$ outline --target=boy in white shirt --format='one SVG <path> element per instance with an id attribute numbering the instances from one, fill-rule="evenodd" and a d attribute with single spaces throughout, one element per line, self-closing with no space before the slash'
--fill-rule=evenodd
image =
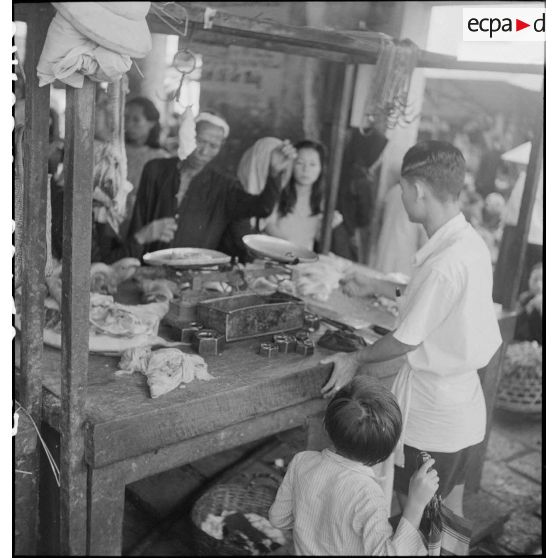
<path id="1" fill-rule="evenodd" d="M 410 479 L 408 500 L 395 533 L 388 520 L 390 504 L 386 499 L 372 467 L 389 457 L 401 433 L 401 413 L 394 396 L 373 378 L 361 376 L 352 381 L 336 394 L 327 407 L 324 424 L 335 449 L 299 452 L 292 460 L 269 513 L 270 522 L 277 528 L 292 529 L 296 555 L 365 555 L 369 556 L 426 555 L 426 548 L 418 529 L 424 509 L 438 488 L 438 474 L 432 467 L 434 460 L 430 458 Z"/>
<path id="2" fill-rule="evenodd" d="M 328 398 L 353 378 L 361 364 L 381 362 L 406 355 L 406 362 L 399 372 L 392 389 L 397 398 L 403 412 L 403 434 L 394 454 L 395 466 L 394 490 L 403 496 L 419 452 L 426 451 L 435 459 L 440 481 L 440 493 L 446 504 L 456 513 L 462 515 L 463 490 L 469 462 L 485 435 L 486 423 L 486 407 L 477 369 L 485 367 L 502 342 L 492 299 L 492 270 L 489 252 L 481 237 L 466 221 L 460 210 L 459 197 L 464 182 L 465 162 L 460 151 L 447 142 L 425 141 L 415 145 L 404 156 L 401 173 L 402 200 L 410 220 L 423 225 L 429 239 L 416 255 L 412 278 L 400 303 L 399 322 L 394 332 L 385 336 L 372 345 L 354 353 L 333 355 L 322 362 L 334 362 L 332 374 L 321 392 Z"/>

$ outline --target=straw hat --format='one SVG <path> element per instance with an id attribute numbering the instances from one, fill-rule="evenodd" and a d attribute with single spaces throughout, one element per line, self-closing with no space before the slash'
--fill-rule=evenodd
<path id="1" fill-rule="evenodd" d="M 54 6 L 62 16 L 68 20 L 77 30 L 96 43 L 106 48 L 122 54 L 137 58 L 145 57 L 151 49 L 151 36 L 145 19 L 150 7 L 150 2 L 52 2 Z"/>
<path id="2" fill-rule="evenodd" d="M 526 142 L 508 151 L 501 155 L 501 159 L 505 161 L 526 165 L 528 165 L 531 149 L 531 142 Z"/>

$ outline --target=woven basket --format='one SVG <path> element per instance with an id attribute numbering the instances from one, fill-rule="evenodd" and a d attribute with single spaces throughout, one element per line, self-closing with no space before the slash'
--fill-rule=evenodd
<path id="1" fill-rule="evenodd" d="M 247 550 L 233 544 L 229 541 L 216 539 L 210 536 L 201 529 L 202 524 L 209 514 L 220 515 L 226 510 L 242 513 L 255 513 L 267 519 L 269 509 L 274 501 L 280 480 L 266 475 L 255 475 L 245 482 L 243 480 L 234 483 L 218 484 L 212 487 L 197 500 L 191 512 L 191 519 L 193 524 L 192 537 L 197 554 L 203 556 L 247 556 Z M 270 478 L 273 482 L 266 484 L 256 484 L 256 477 L 264 477 Z"/>
<path id="2" fill-rule="evenodd" d="M 510 362 L 504 362 L 504 373 L 499 385 L 496 401 L 497 408 L 508 411 L 522 413 L 542 413 L 543 389 L 542 372 L 540 364 L 511 366 Z"/>

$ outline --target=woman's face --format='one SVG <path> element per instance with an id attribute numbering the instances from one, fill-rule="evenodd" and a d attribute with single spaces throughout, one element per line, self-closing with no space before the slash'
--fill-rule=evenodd
<path id="1" fill-rule="evenodd" d="M 302 186 L 312 186 L 319 178 L 322 168 L 319 154 L 316 150 L 309 148 L 303 148 L 298 150 L 297 156 L 294 162 L 293 172 L 296 184 Z"/>
<path id="2" fill-rule="evenodd" d="M 142 107 L 133 103 L 126 106 L 125 111 L 125 131 L 127 141 L 139 145 L 144 145 L 155 123 L 146 119 Z"/>

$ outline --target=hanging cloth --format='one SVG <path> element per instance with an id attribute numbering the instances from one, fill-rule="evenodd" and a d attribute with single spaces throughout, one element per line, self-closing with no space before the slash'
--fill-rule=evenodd
<path id="1" fill-rule="evenodd" d="M 51 83 L 57 79 L 71 86 L 78 88 L 83 87 L 84 75 L 95 81 L 105 81 L 114 82 L 131 68 L 131 56 L 142 58 L 151 50 L 151 37 L 145 19 L 150 6 L 150 2 L 53 2 L 57 12 L 50 25 L 37 69 L 40 87 Z"/>

